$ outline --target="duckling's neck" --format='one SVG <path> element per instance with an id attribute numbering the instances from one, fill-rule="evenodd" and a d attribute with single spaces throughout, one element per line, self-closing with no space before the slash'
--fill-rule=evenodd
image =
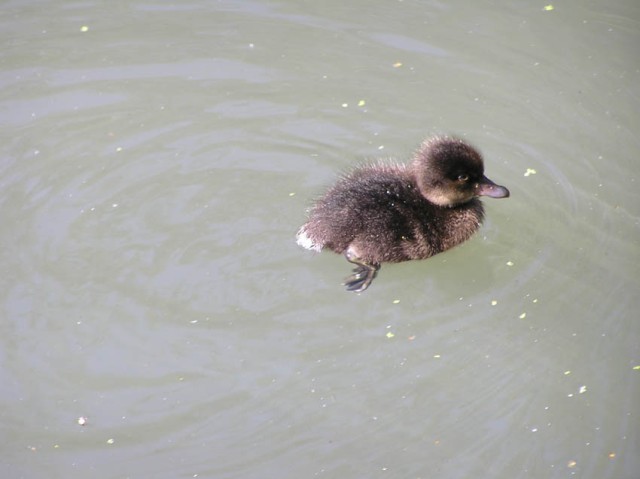
<path id="1" fill-rule="evenodd" d="M 443 189 L 435 185 L 427 187 L 419 184 L 418 187 L 422 195 L 430 202 L 438 206 L 442 207 L 451 208 L 457 206 L 457 203 L 452 203 L 450 199 L 443 190 Z"/>

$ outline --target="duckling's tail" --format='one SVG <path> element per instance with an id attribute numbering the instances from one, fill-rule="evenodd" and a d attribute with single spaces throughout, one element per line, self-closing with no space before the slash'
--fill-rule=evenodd
<path id="1" fill-rule="evenodd" d="M 313 251 L 320 252 L 323 248 L 324 244 L 319 243 L 310 237 L 307 231 L 306 225 L 305 223 L 298 231 L 296 235 L 296 241 L 298 245 L 306 249 Z"/>

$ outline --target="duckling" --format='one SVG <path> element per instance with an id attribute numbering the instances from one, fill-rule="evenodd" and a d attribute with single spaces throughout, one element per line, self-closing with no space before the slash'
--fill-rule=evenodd
<path id="1" fill-rule="evenodd" d="M 319 252 L 326 248 L 344 256 L 355 268 L 344 284 L 348 291 L 361 292 L 368 288 L 384 262 L 394 263 L 428 258 L 466 241 L 479 229 L 484 217 L 484 208 L 478 197 L 507 198 L 510 190 L 496 184 L 485 176 L 482 156 L 474 147 L 455 137 L 434 137 L 423 142 L 410 164 L 389 164 L 381 163 L 361 166 L 341 178 L 309 208 L 308 221 L 297 231 L 297 243 L 304 248 Z"/>

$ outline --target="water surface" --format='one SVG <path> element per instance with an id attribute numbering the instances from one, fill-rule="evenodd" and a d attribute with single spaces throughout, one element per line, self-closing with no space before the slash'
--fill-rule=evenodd
<path id="1" fill-rule="evenodd" d="M 3 10 L 0 64 L 1 179 L 0 470 L 2 477 L 398 478 L 635 478 L 640 467 L 639 231 L 640 6 L 630 0 L 606 4 L 570 0 L 545 11 L 546 2 L 334 2 L 265 1 L 72 3 L 53 1 L 8 2 Z M 471 242 L 426 261 L 384 266 L 370 290 L 360 295 L 346 293 L 339 284 L 350 266 L 335 254 L 312 255 L 294 245 L 294 235 L 312 199 L 353 164 L 377 157 L 407 160 L 425 136 L 438 133 L 462 135 L 485 154 L 487 175 L 512 191 L 509 200 L 486 200 L 487 222 Z"/>

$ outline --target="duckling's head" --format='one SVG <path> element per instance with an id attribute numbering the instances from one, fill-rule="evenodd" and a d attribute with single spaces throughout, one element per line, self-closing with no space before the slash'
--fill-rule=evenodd
<path id="1" fill-rule="evenodd" d="M 435 137 L 424 142 L 416 153 L 411 167 L 421 193 L 428 200 L 436 205 L 451 207 L 465 203 L 477 196 L 487 196 L 495 198 L 502 198 L 510 196 L 507 188 L 497 185 L 485 176 L 482 156 L 476 149 L 459 139 L 448 137 Z"/>

